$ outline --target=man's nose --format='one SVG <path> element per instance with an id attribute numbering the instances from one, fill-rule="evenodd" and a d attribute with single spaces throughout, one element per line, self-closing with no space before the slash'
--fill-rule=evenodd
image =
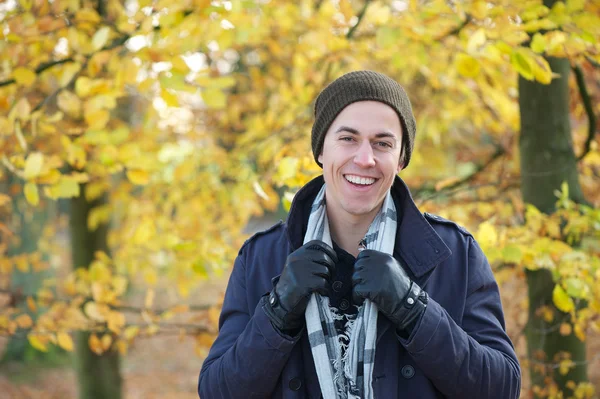
<path id="1" fill-rule="evenodd" d="M 354 162 L 359 166 L 364 168 L 373 167 L 375 164 L 373 149 L 369 141 L 363 141 L 358 148 L 354 158 Z"/>

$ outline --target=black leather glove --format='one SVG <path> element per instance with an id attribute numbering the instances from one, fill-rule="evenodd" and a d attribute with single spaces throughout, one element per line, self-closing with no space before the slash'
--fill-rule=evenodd
<path id="1" fill-rule="evenodd" d="M 354 265 L 353 279 L 353 300 L 358 305 L 362 303 L 364 299 L 368 299 L 375 303 L 380 311 L 395 325 L 401 336 L 408 337 L 424 312 L 427 304 L 427 294 L 416 283 L 412 282 L 399 262 L 389 254 L 373 250 L 363 250 L 359 254 Z"/>
<path id="2" fill-rule="evenodd" d="M 311 295 L 315 292 L 324 295 L 328 295 L 331 277 L 337 262 L 337 257 L 333 248 L 321 241 L 313 240 L 299 248 L 288 256 L 281 275 L 270 295 L 265 306 L 265 310 L 273 325 L 281 331 L 289 335 L 294 335 L 304 324 L 306 308 Z"/>

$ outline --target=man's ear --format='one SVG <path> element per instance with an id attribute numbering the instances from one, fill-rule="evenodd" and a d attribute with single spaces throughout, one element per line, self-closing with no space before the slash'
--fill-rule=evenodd
<path id="1" fill-rule="evenodd" d="M 318 159 L 319 163 L 323 164 L 323 153 L 322 150 L 318 157 Z"/>
<path id="2" fill-rule="evenodd" d="M 404 163 L 402 162 L 398 164 L 397 173 L 398 174 L 404 167 Z"/>

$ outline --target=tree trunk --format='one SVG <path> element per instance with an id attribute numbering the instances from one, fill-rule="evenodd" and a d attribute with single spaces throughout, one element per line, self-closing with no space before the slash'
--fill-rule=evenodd
<path id="1" fill-rule="evenodd" d="M 547 85 L 525 80 L 519 76 L 519 101 L 521 121 L 520 148 L 522 200 L 535 206 L 541 211 L 548 214 L 554 212 L 557 199 L 554 193 L 566 181 L 568 185 L 570 198 L 577 202 L 583 202 L 584 198 L 578 179 L 577 163 L 572 142 L 569 115 L 569 89 L 568 84 L 570 68 L 568 59 L 548 58 L 552 71 L 560 75 Z M 529 302 L 529 318 L 526 330 L 528 353 L 532 363 L 530 368 L 533 385 L 546 386 L 543 372 L 536 366 L 536 362 L 555 363 L 558 352 L 568 352 L 577 365 L 564 376 L 560 374 L 558 368 L 547 368 L 548 375 L 554 379 L 565 393 L 570 392 L 565 383 L 570 380 L 576 383 L 587 381 L 587 368 L 585 364 L 585 345 L 573 334 L 561 336 L 556 325 L 567 316 L 554 307 L 552 297 L 554 285 L 550 273 L 546 270 L 526 272 Z M 540 306 L 549 306 L 553 309 L 555 317 L 550 324 L 534 314 Z M 543 352 L 544 358 L 539 357 Z"/>
<path id="2" fill-rule="evenodd" d="M 77 333 L 76 342 L 76 358 L 75 363 L 80 399 L 121 399 L 121 384 L 120 367 L 118 352 L 111 350 L 101 355 L 97 355 L 90 350 L 88 343 L 90 334 L 86 332 Z M 108 230 L 108 225 L 102 223 L 93 233 L 87 229 L 87 221 L 90 211 L 95 207 L 106 203 L 106 196 L 92 202 L 87 201 L 84 194 L 85 185 L 81 185 L 81 193 L 79 197 L 72 199 L 70 223 L 73 266 L 87 268 L 93 260 L 95 251 L 103 251 L 108 254 L 107 236 Z"/>

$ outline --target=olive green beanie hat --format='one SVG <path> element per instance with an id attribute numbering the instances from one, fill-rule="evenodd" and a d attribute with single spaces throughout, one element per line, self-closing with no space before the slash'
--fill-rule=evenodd
<path id="1" fill-rule="evenodd" d="M 323 167 L 318 158 L 322 151 L 325 136 L 330 126 L 339 113 L 347 106 L 357 101 L 376 101 L 384 103 L 393 108 L 399 116 L 403 131 L 403 154 L 404 168 L 409 164 L 413 148 L 416 129 L 416 124 L 409 99 L 404 89 L 395 81 L 387 76 L 377 72 L 369 71 L 354 71 L 346 74 L 335 80 L 322 90 L 315 101 L 314 114 L 315 119 L 312 130 L 311 141 L 314 158 L 318 165 Z"/>

